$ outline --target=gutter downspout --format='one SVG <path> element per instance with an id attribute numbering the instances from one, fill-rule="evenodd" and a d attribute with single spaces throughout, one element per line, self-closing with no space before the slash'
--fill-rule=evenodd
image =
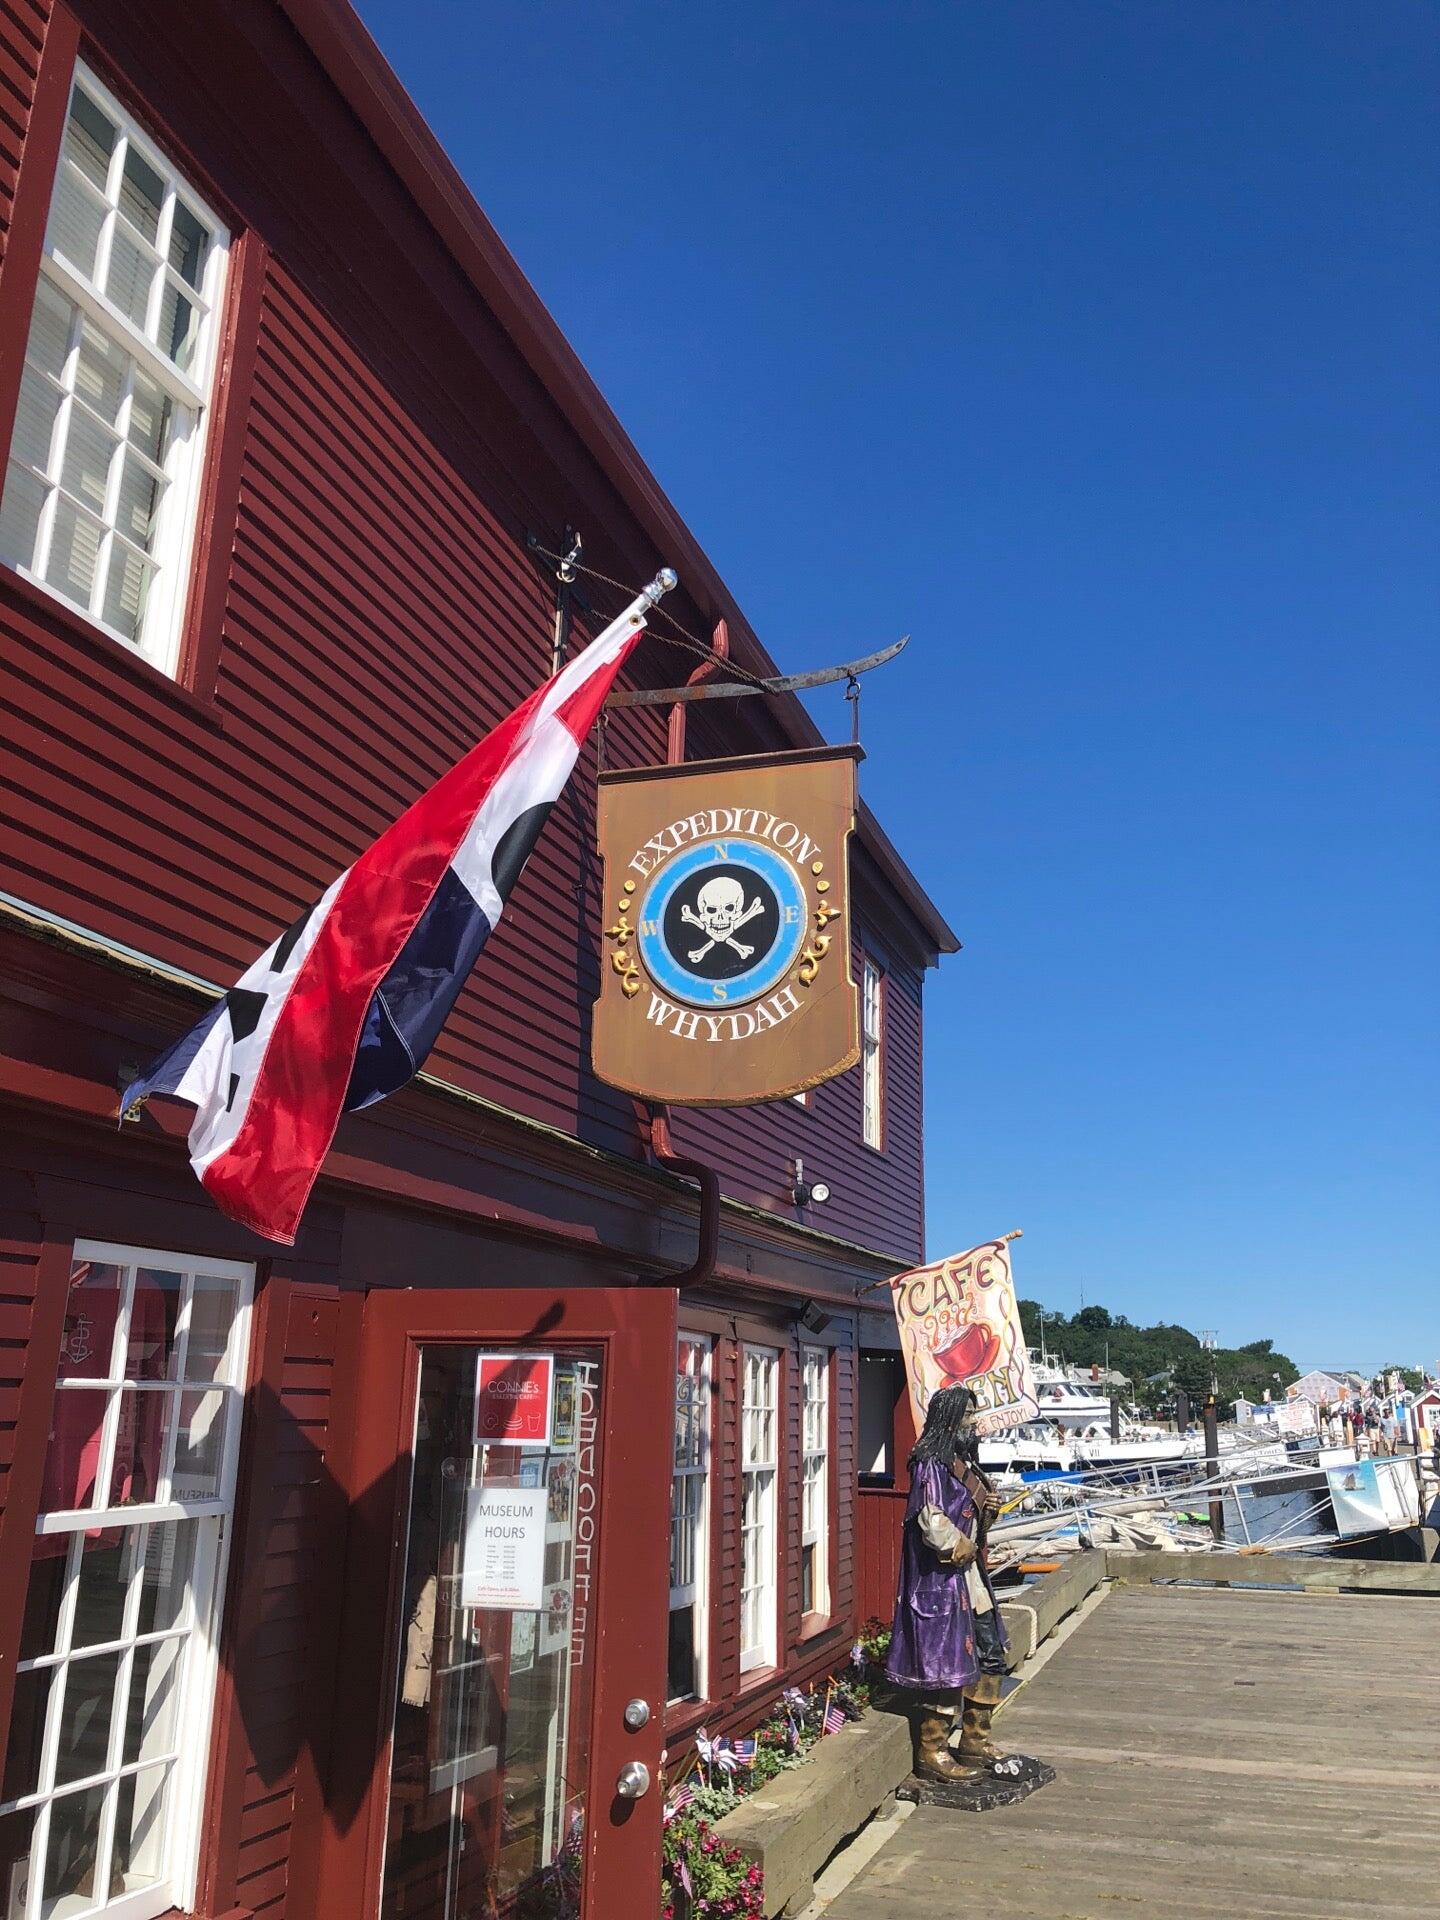
<path id="1" fill-rule="evenodd" d="M 644 1284 L 670 1286 L 682 1290 L 705 1283 L 713 1277 L 717 1259 L 719 1242 L 720 1193 L 718 1176 L 714 1169 L 675 1151 L 667 1107 L 646 1107 L 637 1101 L 636 1110 L 643 1140 L 659 1163 L 674 1172 L 695 1180 L 699 1186 L 700 1211 L 696 1259 L 688 1269 L 656 1276 Z"/>

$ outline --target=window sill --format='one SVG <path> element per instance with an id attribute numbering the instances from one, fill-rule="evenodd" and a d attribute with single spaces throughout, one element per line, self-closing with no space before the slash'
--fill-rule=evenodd
<path id="1" fill-rule="evenodd" d="M 254 1920 L 254 1911 L 247 1907 L 235 1906 L 209 1916 L 209 1920 Z M 197 1920 L 198 1909 L 181 1909 L 173 1906 L 160 1916 L 158 1920 Z"/>
<path id="2" fill-rule="evenodd" d="M 667 1746 L 688 1740 L 714 1711 L 714 1704 L 707 1700 L 687 1699 L 667 1705 L 663 1721 L 663 1729 Z"/>
<path id="3" fill-rule="evenodd" d="M 802 1617 L 797 1645 L 803 1646 L 822 1637 L 828 1632 L 832 1631 L 835 1625 L 832 1615 L 828 1612 L 822 1615 L 817 1613 L 808 1614 Z"/>
<path id="4" fill-rule="evenodd" d="M 0 562 L 0 595 L 25 607 L 32 614 L 79 643 L 104 666 L 120 668 L 145 689 L 166 698 L 215 731 L 223 731 L 223 720 L 213 702 L 165 673 L 74 606 L 12 567 Z"/>
<path id="5" fill-rule="evenodd" d="M 768 1664 L 762 1667 L 754 1667 L 741 1673 L 736 1694 L 737 1704 L 767 1689 L 773 1689 L 781 1679 L 782 1671 L 780 1665 Z"/>

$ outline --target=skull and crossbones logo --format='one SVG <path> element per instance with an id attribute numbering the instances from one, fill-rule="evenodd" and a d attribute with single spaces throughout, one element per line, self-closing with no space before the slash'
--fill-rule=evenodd
<path id="1" fill-rule="evenodd" d="M 754 947 L 734 937 L 750 920 L 763 911 L 765 902 L 759 894 L 746 906 L 743 884 L 731 877 L 717 876 L 705 882 L 695 898 L 698 912 L 685 905 L 680 908 L 684 922 L 708 936 L 702 945 L 689 951 L 688 957 L 692 964 L 700 961 L 717 945 L 727 945 L 741 960 L 748 960 L 754 952 Z"/>

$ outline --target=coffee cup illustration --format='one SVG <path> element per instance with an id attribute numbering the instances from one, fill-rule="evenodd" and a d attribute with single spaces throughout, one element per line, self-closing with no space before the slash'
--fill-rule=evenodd
<path id="1" fill-rule="evenodd" d="M 951 1381 L 960 1382 L 989 1371 L 1001 1353 L 1001 1339 L 994 1329 L 984 1323 L 974 1322 L 963 1327 L 943 1345 L 934 1350 L 934 1360 Z"/>

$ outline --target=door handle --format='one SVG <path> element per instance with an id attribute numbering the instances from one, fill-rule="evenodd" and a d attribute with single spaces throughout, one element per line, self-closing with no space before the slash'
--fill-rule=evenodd
<path id="1" fill-rule="evenodd" d="M 648 1792 L 651 1784 L 650 1770 L 643 1762 L 631 1761 L 623 1766 L 617 1779 L 616 1788 L 617 1797 L 627 1800 L 637 1800 Z"/>

